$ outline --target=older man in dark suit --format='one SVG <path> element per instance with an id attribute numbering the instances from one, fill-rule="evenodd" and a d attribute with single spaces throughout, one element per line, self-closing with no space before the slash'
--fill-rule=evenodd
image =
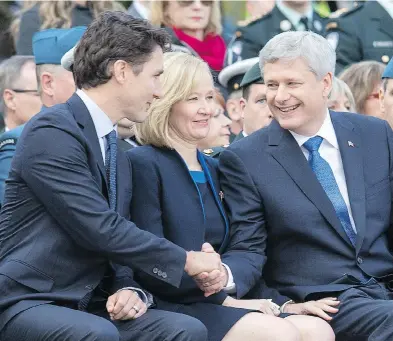
<path id="1" fill-rule="evenodd" d="M 266 285 L 279 296 L 287 295 L 287 302 L 282 305 L 281 311 L 295 314 L 307 312 L 330 320 L 338 340 L 353 341 L 373 340 L 386 341 L 393 339 L 393 258 L 390 246 L 392 217 L 393 133 L 387 122 L 362 115 L 328 111 L 327 102 L 335 66 L 335 52 L 326 40 L 313 32 L 287 32 L 274 37 L 261 51 L 260 61 L 267 90 L 267 101 L 275 120 L 269 126 L 234 144 L 221 154 L 220 163 L 223 190 L 233 229 L 230 248 L 252 250 L 260 255 L 259 264 L 264 264 L 263 277 Z M 313 309 L 308 301 L 337 295 L 341 303 L 338 312 L 325 304 Z M 232 268 L 234 283 L 241 275 L 240 269 Z"/>
<path id="2" fill-rule="evenodd" d="M 128 267 L 135 268 L 171 285 L 179 287 L 184 271 L 192 276 L 205 271 L 209 272 L 220 268 L 219 255 L 190 252 L 140 229 L 127 219 L 131 190 L 129 165 L 123 153 L 117 148 L 116 123 L 124 117 L 139 123 L 146 118 L 148 105 L 161 91 L 159 76 L 162 72 L 163 48 L 168 44 L 168 36 L 160 29 L 153 28 L 149 23 L 120 12 L 106 12 L 93 22 L 83 36 L 76 51 L 74 73 L 78 91 L 65 103 L 43 110 L 27 124 L 18 143 L 5 193 L 4 205 L 0 215 L 0 337 L 2 341 L 15 340 L 27 341 L 58 340 L 207 340 L 206 328 L 198 321 L 189 317 L 150 309 L 146 313 L 146 303 L 137 297 L 136 290 L 128 288 L 131 274 Z M 118 268 L 115 277 L 111 263 L 118 263 L 126 267 Z"/>

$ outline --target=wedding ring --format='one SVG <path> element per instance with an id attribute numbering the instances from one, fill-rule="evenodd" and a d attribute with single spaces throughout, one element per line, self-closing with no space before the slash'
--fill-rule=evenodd
<path id="1" fill-rule="evenodd" d="M 138 314 L 140 310 L 139 309 L 137 306 L 133 306 L 132 309 L 134 309 L 137 314 Z"/>

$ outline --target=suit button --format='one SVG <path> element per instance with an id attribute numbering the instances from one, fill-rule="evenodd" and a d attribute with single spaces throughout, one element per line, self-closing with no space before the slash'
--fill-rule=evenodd
<path id="1" fill-rule="evenodd" d="M 358 264 L 362 264 L 363 262 L 363 258 L 359 256 L 357 259 Z"/>
<path id="2" fill-rule="evenodd" d="M 92 290 L 93 289 L 91 285 L 86 285 L 85 288 L 87 290 Z"/>
<path id="3" fill-rule="evenodd" d="M 168 273 L 164 272 L 163 271 L 162 276 L 164 279 L 167 278 L 167 274 Z"/>
<path id="4" fill-rule="evenodd" d="M 153 268 L 153 273 L 156 274 L 158 273 L 158 269 L 157 268 Z"/>
<path id="5" fill-rule="evenodd" d="M 162 276 L 162 271 L 160 269 L 157 274 L 159 275 L 157 276 Z"/>

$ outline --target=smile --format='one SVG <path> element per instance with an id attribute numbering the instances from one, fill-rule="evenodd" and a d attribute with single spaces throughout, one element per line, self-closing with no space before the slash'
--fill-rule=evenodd
<path id="1" fill-rule="evenodd" d="M 301 105 L 299 104 L 297 105 L 296 105 L 288 107 L 283 108 L 277 107 L 280 111 L 287 113 L 295 110 Z"/>

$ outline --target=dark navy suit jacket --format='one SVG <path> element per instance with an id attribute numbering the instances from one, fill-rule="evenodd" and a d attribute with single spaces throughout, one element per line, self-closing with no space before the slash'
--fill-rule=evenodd
<path id="1" fill-rule="evenodd" d="M 220 155 L 221 184 L 230 213 L 231 229 L 231 244 L 259 255 L 255 269 L 260 264 L 265 264 L 262 274 L 267 286 L 277 295 L 282 294 L 299 301 L 321 297 L 344 290 L 358 283 L 362 270 L 369 275 L 387 281 L 392 279 L 393 261 L 390 245 L 392 195 L 393 147 L 393 132 L 386 122 L 375 118 L 356 114 L 330 112 L 341 154 L 353 216 L 358 233 L 356 247 L 352 247 L 336 215 L 334 208 L 312 170 L 293 136 L 275 121 L 269 126 L 232 145 Z M 234 273 L 235 283 L 242 273 Z"/>
<path id="2" fill-rule="evenodd" d="M 179 154 L 174 150 L 149 146 L 143 146 L 130 150 L 127 154 L 131 161 L 133 177 L 133 199 L 131 205 L 131 216 L 135 223 L 160 237 L 164 237 L 187 250 L 199 251 L 205 241 L 205 228 L 203 212 L 197 189 L 185 163 Z M 206 302 L 221 304 L 227 296 L 223 291 L 206 299 L 192 279 L 184 273 L 180 289 L 174 289 L 163 283 L 157 283 L 152 276 L 139 272 L 135 275 L 140 284 L 154 294 L 156 298 L 167 301 L 179 303 Z M 229 236 L 228 230 L 218 251 L 223 261 L 234 271 L 244 274 L 237 284 L 239 288 L 252 285 L 248 281 L 261 272 L 254 269 L 254 262 L 250 261 L 253 255 L 244 250 L 238 251 L 235 246 L 231 252 L 226 249 Z M 216 160 L 202 154 L 198 152 L 198 158 L 206 174 L 209 174 L 208 180 L 214 189 L 215 199 L 225 220 L 226 214 L 219 195 L 220 191 L 217 164 Z"/>
<path id="3" fill-rule="evenodd" d="M 130 167 L 125 154 L 118 149 L 117 195 L 118 213 L 109 209 L 107 198 L 107 187 L 103 160 L 94 124 L 86 107 L 80 98 L 75 93 L 68 102 L 43 110 L 27 123 L 19 140 L 6 187 L 4 204 L 0 217 L 0 329 L 16 314 L 33 306 L 53 302 L 61 304 L 77 304 L 87 293 L 102 283 L 108 271 L 110 261 L 151 274 L 156 281 L 163 281 L 178 287 L 182 279 L 186 255 L 184 250 L 164 239 L 160 239 L 148 232 L 138 229 L 136 225 L 123 217 L 129 217 L 129 204 L 132 193 Z M 113 291 L 128 284 L 119 279 L 119 283 L 112 282 Z M 157 275 L 153 269 L 158 269 L 167 273 L 166 279 Z M 121 276 L 127 279 L 128 271 L 121 271 Z M 110 293 L 109 284 L 105 289 Z"/>

